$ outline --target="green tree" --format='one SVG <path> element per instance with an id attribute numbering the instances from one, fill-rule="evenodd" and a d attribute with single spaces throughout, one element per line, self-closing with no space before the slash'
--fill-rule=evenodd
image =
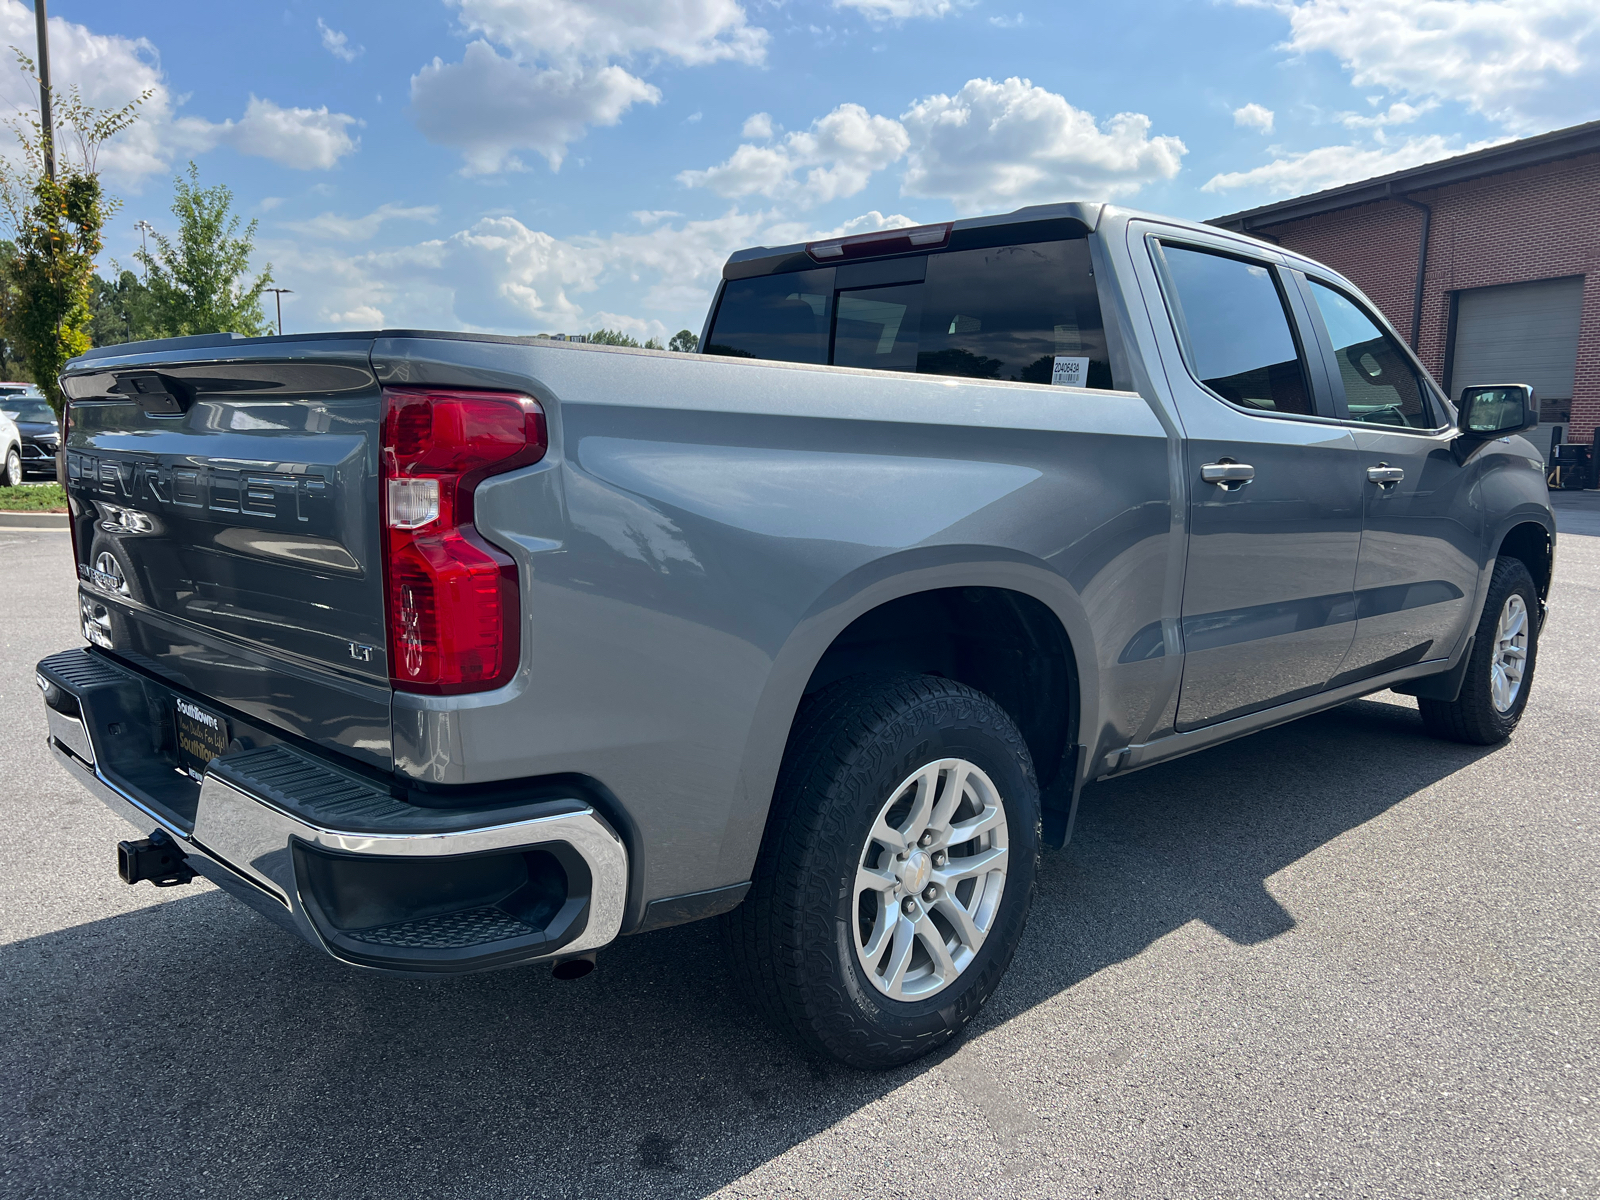
<path id="1" fill-rule="evenodd" d="M 699 342 L 699 336 L 686 329 L 682 329 L 671 338 L 668 348 L 673 351 L 682 352 L 692 352 L 697 349 Z"/>
<path id="2" fill-rule="evenodd" d="M 618 346 L 659 350 L 665 349 L 659 339 L 652 337 L 641 344 L 637 339 L 621 331 L 602 328 L 587 335 L 590 344 Z"/>
<path id="3" fill-rule="evenodd" d="M 51 102 L 57 116 L 54 136 L 46 136 L 36 109 L 8 122 L 22 150 L 17 161 L 0 161 L 0 210 L 12 233 L 15 252 L 7 270 L 15 293 L 3 312 L 6 340 L 21 348 L 34 379 L 59 415 L 64 401 L 57 380 L 65 362 L 89 348 L 91 281 L 106 219 L 119 205 L 105 196 L 95 167 L 99 146 L 135 122 L 138 107 L 151 93 L 117 110 L 98 109 L 84 102 L 75 85 L 64 99 L 52 91 Z M 33 61 L 17 50 L 17 62 L 37 83 Z M 52 158 L 56 160 L 53 177 L 45 168 Z"/>
<path id="4" fill-rule="evenodd" d="M 196 165 L 190 161 L 186 178 L 176 177 L 172 211 L 179 221 L 176 239 L 156 232 L 153 251 L 139 250 L 135 256 L 146 268 L 154 323 L 159 336 L 181 336 L 234 331 L 247 336 L 264 336 L 273 330 L 260 299 L 272 280 L 270 262 L 254 280 L 248 278 L 258 222 L 253 220 L 240 231 L 241 217 L 232 212 L 233 195 L 227 186 L 201 187 Z"/>
<path id="5" fill-rule="evenodd" d="M 131 269 L 116 270 L 117 263 L 113 262 L 113 280 L 108 280 L 97 275 L 92 278 L 90 334 L 96 346 L 114 345 L 161 336 L 157 323 L 154 301 L 150 290 Z"/>
<path id="6" fill-rule="evenodd" d="M 32 376 L 22 347 L 12 340 L 11 330 L 16 326 L 16 307 L 20 302 L 20 293 L 17 278 L 17 249 L 13 242 L 0 239 L 0 378 L 21 381 L 31 380 Z"/>

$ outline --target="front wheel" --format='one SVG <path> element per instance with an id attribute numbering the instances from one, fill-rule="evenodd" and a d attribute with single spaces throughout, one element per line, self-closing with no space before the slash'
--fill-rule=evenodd
<path id="1" fill-rule="evenodd" d="M 1040 841 L 1038 792 L 1029 751 L 1011 719 L 991 698 L 963 684 L 927 675 L 844 681 L 809 699 L 796 723 L 775 792 L 773 812 L 749 896 L 724 920 L 731 960 L 756 1006 L 804 1045 L 860 1068 L 882 1068 L 909 1061 L 935 1048 L 961 1030 L 991 994 L 1016 950 L 1032 903 Z"/>
<path id="2" fill-rule="evenodd" d="M 1419 699 L 1419 709 L 1428 734 L 1442 739 L 1480 745 L 1495 745 L 1511 737 L 1525 709 L 1533 679 L 1537 652 L 1539 599 L 1537 588 L 1524 562 L 1503 557 L 1497 561 L 1460 691 L 1455 701 Z"/>
<path id="3" fill-rule="evenodd" d="M 0 477 L 0 485 L 13 487 L 21 485 L 23 481 L 23 471 L 21 458 L 18 450 L 13 446 L 7 452 L 4 462 L 4 470 Z"/>

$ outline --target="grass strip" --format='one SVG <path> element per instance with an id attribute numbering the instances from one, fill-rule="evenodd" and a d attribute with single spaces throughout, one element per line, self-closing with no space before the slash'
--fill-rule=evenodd
<path id="1" fill-rule="evenodd" d="M 0 512 L 68 512 L 66 494 L 57 482 L 50 483 L 9 487 L 0 487 Z"/>

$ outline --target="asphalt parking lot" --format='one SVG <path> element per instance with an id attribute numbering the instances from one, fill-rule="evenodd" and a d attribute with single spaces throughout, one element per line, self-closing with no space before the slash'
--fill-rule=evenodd
<path id="1" fill-rule="evenodd" d="M 6 1197 L 542 1197 L 546 1196 L 1579 1197 L 1600 1193 L 1600 886 L 1600 705 L 1600 495 L 1563 496 L 1558 573 L 1529 712 L 1513 742 L 1493 752 L 1427 740 L 1411 701 L 1388 693 L 1086 791 L 1074 844 L 1045 858 L 1038 903 L 1016 964 L 963 1043 L 907 1068 L 874 1076 L 808 1060 L 742 1010 L 725 973 L 713 926 L 689 926 L 625 940 L 601 953 L 599 972 L 571 984 L 533 968 L 424 984 L 368 978 L 325 960 L 204 883 L 162 891 L 117 880 L 112 847 L 128 830 L 49 760 L 32 663 L 78 641 L 66 534 L 0 530 L 0 1190 Z"/>

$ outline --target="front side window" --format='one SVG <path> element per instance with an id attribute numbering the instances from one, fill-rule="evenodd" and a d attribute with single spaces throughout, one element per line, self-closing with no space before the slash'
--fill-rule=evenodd
<path id="1" fill-rule="evenodd" d="M 1360 422 L 1400 427 L 1433 429 L 1436 423 L 1416 371 L 1403 351 L 1356 303 L 1338 291 L 1315 280 L 1308 281 L 1330 338 L 1343 384 L 1350 418 Z"/>
<path id="2" fill-rule="evenodd" d="M 1283 298 L 1270 268 L 1262 264 L 1179 246 L 1163 245 L 1162 250 L 1175 295 L 1174 314 L 1185 333 L 1194 374 L 1216 394 L 1238 407 L 1275 413 L 1315 415 L 1314 405 Z"/>
<path id="3" fill-rule="evenodd" d="M 727 284 L 705 350 L 708 354 L 821 364 L 828 361 L 834 269 L 826 268 L 732 281 Z"/>

